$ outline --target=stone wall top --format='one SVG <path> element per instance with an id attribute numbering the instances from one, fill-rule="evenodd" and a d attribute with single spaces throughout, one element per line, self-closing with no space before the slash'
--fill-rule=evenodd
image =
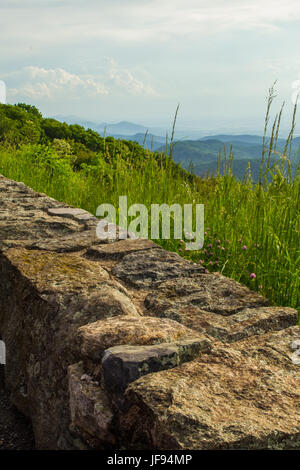
<path id="1" fill-rule="evenodd" d="M 7 354 L 5 375 L 12 402 L 32 420 L 37 448 L 48 449 L 96 448 L 155 449 L 300 448 L 300 387 L 298 352 L 300 333 L 295 309 L 270 306 L 266 298 L 219 274 L 206 274 L 202 267 L 164 250 L 149 240 L 131 239 L 103 242 L 96 237 L 97 218 L 82 209 L 76 209 L 0 175 L 0 338 L 5 342 Z"/>

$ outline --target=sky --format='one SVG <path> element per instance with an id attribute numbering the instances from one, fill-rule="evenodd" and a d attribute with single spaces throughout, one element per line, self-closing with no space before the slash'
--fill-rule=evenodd
<path id="1" fill-rule="evenodd" d="M 151 126 L 166 126 L 171 123 L 178 103 L 180 104 L 177 125 L 184 130 L 198 129 L 202 132 L 258 132 L 263 129 L 267 92 L 276 79 L 277 97 L 274 106 L 274 114 L 283 101 L 287 102 L 283 130 L 288 128 L 293 101 L 300 88 L 300 0 L 93 0 L 0 0 L 0 79 L 6 83 L 8 103 L 24 102 L 34 104 L 47 116 L 76 116 L 81 119 L 97 122 L 117 122 L 123 120 Z"/>

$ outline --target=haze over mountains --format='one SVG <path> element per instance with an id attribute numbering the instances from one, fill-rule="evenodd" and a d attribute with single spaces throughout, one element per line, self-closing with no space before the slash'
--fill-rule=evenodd
<path id="1" fill-rule="evenodd" d="M 252 177 L 256 182 L 258 178 L 262 153 L 262 148 L 263 140 L 262 136 L 250 135 L 218 135 L 201 138 L 197 140 L 189 140 L 176 142 L 173 149 L 173 159 L 177 162 L 181 162 L 183 167 L 191 169 L 196 174 L 200 176 L 207 174 L 212 174 L 217 168 L 217 156 L 220 152 L 223 162 L 225 153 L 229 156 L 231 147 L 234 156 L 233 163 L 233 173 L 240 179 L 244 177 L 249 162 L 250 164 Z M 293 172 L 296 168 L 297 162 L 299 158 L 299 153 L 300 137 L 294 139 L 291 151 L 289 157 L 291 162 Z M 285 149 L 286 139 L 278 139 L 276 151 L 283 154 Z M 273 153 L 271 157 L 272 162 L 278 161 L 281 157 L 277 154 Z M 268 147 L 269 141 L 267 138 L 266 144 Z M 287 169 L 287 162 L 284 167 Z"/>
<path id="2" fill-rule="evenodd" d="M 233 172 L 239 178 L 243 177 L 250 161 L 252 177 L 257 180 L 259 172 L 262 149 L 263 138 L 259 135 L 243 134 L 221 134 L 201 136 L 201 131 L 188 131 L 189 139 L 186 130 L 176 129 L 175 136 L 175 142 L 172 155 L 175 162 L 181 163 L 184 168 L 190 169 L 196 174 L 200 176 L 207 174 L 212 174 L 217 168 L 217 158 L 219 151 L 223 157 L 225 152 L 229 155 L 231 145 L 234 156 L 233 165 Z M 125 121 L 118 122 L 113 124 L 104 122 L 96 123 L 89 121 L 84 121 L 75 116 L 56 116 L 56 119 L 66 122 L 70 124 L 76 123 L 96 131 L 101 135 L 112 136 L 117 139 L 124 139 L 137 142 L 146 148 L 161 151 L 166 151 L 166 135 L 168 131 L 169 141 L 171 132 L 161 128 L 153 128 Z M 290 156 L 293 171 L 295 169 L 299 158 L 300 137 L 295 137 L 293 143 L 292 150 Z M 280 153 L 284 152 L 286 140 L 279 137 L 276 150 Z M 274 161 L 280 157 L 273 154 L 272 157 Z"/>

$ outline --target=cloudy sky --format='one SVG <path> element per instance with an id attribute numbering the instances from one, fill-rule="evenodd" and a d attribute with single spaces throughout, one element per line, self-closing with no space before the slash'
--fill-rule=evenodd
<path id="1" fill-rule="evenodd" d="M 127 120 L 147 125 L 167 125 L 172 119 L 177 103 L 181 103 L 178 125 L 186 128 L 253 131 L 263 127 L 266 94 L 273 81 L 277 79 L 277 108 L 284 99 L 288 114 L 291 109 L 291 96 L 300 86 L 300 0 L 64 0 L 0 0 L 0 78 L 7 84 L 7 101 L 13 103 L 22 101 L 37 105 L 45 115 L 73 115 L 98 122 Z"/>

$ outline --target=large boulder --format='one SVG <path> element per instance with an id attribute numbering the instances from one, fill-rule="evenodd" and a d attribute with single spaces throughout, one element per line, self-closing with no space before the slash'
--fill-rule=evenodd
<path id="1" fill-rule="evenodd" d="M 218 347 L 191 362 L 169 370 L 145 376 L 130 384 L 125 393 L 126 402 L 125 411 L 121 414 L 120 427 L 128 448 L 161 449 L 300 449 L 300 369 L 289 360 L 289 368 L 283 368 L 281 363 L 275 364 L 268 363 L 260 358 L 258 351 L 256 358 L 244 353 L 246 346 L 242 351 L 225 347 Z"/>
<path id="2" fill-rule="evenodd" d="M 196 335 L 194 331 L 170 319 L 166 319 L 143 316 L 128 316 L 117 316 L 112 318 L 100 320 L 83 326 L 78 329 L 78 339 L 81 354 L 84 359 L 89 359 L 95 362 L 101 361 L 106 350 L 115 346 L 127 345 L 134 346 L 147 346 L 184 340 L 194 339 Z"/>

